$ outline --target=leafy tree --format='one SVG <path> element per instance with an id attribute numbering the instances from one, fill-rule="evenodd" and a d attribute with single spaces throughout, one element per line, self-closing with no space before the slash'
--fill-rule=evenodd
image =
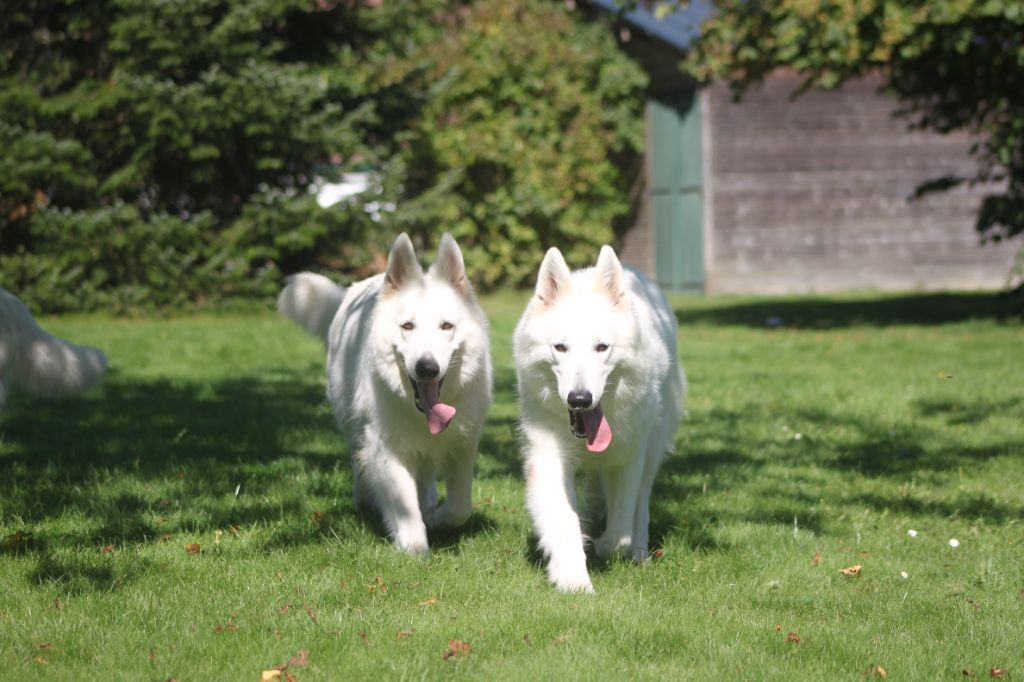
<path id="1" fill-rule="evenodd" d="M 40 309 L 130 308 L 201 303 L 231 296 L 272 297 L 283 274 L 310 267 L 335 272 L 370 263 L 399 230 L 411 230 L 426 247 L 446 228 L 459 238 L 478 284 L 492 286 L 529 281 L 546 245 L 560 245 L 574 263 L 588 262 L 629 210 L 628 192 L 642 142 L 642 72 L 618 50 L 605 24 L 584 22 L 562 7 L 540 0 L 518 2 L 441 0 L 371 3 L 325 0 L 82 0 L 24 0 L 0 15 L 0 237 L 0 282 Z M 357 199 L 322 210 L 308 189 L 316 178 L 355 169 L 375 171 L 378 187 Z M 373 202 L 397 207 L 371 218 L 365 207 Z"/>
<path id="2" fill-rule="evenodd" d="M 870 71 L 884 74 L 884 89 L 898 97 L 913 126 L 945 132 L 963 128 L 976 134 L 977 143 L 971 148 L 978 162 L 974 176 L 935 178 L 918 188 L 920 193 L 950 188 L 963 182 L 992 183 L 998 188 L 984 198 L 976 225 L 982 236 L 996 240 L 1024 233 L 1024 4 L 1017 0 L 770 0 L 763 2 L 720 0 L 685 63 L 685 68 L 698 78 L 726 80 L 737 95 L 778 67 L 790 67 L 804 76 L 804 87 L 832 87 Z"/>
<path id="3" fill-rule="evenodd" d="M 62 306 L 47 288 L 57 282 L 97 294 L 79 301 L 84 308 L 120 300 L 156 304 L 176 303 L 186 291 L 193 302 L 257 280 L 264 294 L 276 287 L 281 270 L 308 261 L 313 253 L 329 254 L 333 244 L 356 238 L 370 226 L 359 210 L 350 211 L 346 222 L 323 213 L 307 190 L 315 175 L 341 164 L 374 158 L 377 126 L 369 93 L 356 54 L 375 35 L 355 4 L 288 0 L 214 0 L 79 2 L 30 0 L 11 6 L 0 21 L 0 143 L 6 148 L 0 167 L 0 268 L 6 284 L 42 305 Z M 292 222 L 277 221 L 278 233 L 264 236 L 262 253 L 231 250 L 248 241 L 239 231 L 268 223 L 253 217 L 261 208 L 291 217 Z M 194 286 L 166 287 L 146 276 L 177 262 L 194 274 L 209 268 L 220 273 L 211 279 L 195 276 L 195 284 L 212 288 L 205 293 Z M 96 254 L 106 251 L 135 261 L 116 268 Z M 161 262 L 148 241 L 166 246 Z"/>
<path id="4" fill-rule="evenodd" d="M 647 76 L 618 49 L 606 23 L 584 21 L 554 3 L 534 1 L 481 0 L 444 15 L 416 49 L 386 65 L 382 78 L 409 82 L 421 96 L 419 108 L 401 135 L 400 162 L 407 206 L 399 211 L 403 224 L 414 233 L 429 234 L 443 224 L 459 239 L 473 275 L 484 287 L 531 282 L 546 246 L 560 246 L 572 264 L 591 264 L 600 245 L 613 239 L 613 226 L 631 211 L 628 195 L 637 170 L 643 143 L 643 92 Z"/>

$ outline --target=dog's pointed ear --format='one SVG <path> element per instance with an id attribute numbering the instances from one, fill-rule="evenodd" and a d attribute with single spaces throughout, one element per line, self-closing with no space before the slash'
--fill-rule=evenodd
<path id="1" fill-rule="evenodd" d="M 626 293 L 625 276 L 622 266 L 613 249 L 607 245 L 603 245 L 600 251 L 595 270 L 595 287 L 598 292 L 606 293 L 616 305 L 622 301 Z"/>
<path id="2" fill-rule="evenodd" d="M 561 296 L 568 292 L 571 287 L 571 273 L 561 253 L 556 247 L 552 247 L 547 252 L 540 266 L 535 293 L 536 297 L 546 305 L 551 305 Z"/>
<path id="3" fill-rule="evenodd" d="M 466 275 L 464 261 L 461 251 L 451 233 L 446 232 L 442 235 L 438 249 L 437 258 L 429 271 L 432 276 L 448 284 L 465 297 L 470 297 L 472 293 L 471 287 Z"/>
<path id="4" fill-rule="evenodd" d="M 406 233 L 401 233 L 395 241 L 389 253 L 384 279 L 383 294 L 387 296 L 411 284 L 422 282 L 423 272 L 417 260 L 411 240 Z"/>

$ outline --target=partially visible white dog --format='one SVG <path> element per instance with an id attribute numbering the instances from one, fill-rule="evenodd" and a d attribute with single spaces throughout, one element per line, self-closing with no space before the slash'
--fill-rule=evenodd
<path id="1" fill-rule="evenodd" d="M 605 515 L 606 527 L 593 546 L 600 557 L 624 552 L 639 562 L 648 556 L 649 498 L 657 469 L 671 445 L 683 411 L 687 383 L 676 354 L 677 321 L 657 286 L 641 274 L 622 267 L 612 248 L 602 247 L 596 266 L 571 273 L 561 253 L 552 247 L 541 264 L 535 292 L 517 326 L 514 337 L 514 353 L 522 415 L 521 424 L 525 460 L 526 502 L 539 537 L 539 546 L 546 558 L 548 579 L 561 591 L 594 591 L 587 570 L 580 519 L 576 510 L 574 474 L 577 465 L 586 473 L 587 508 L 593 516 Z"/>
<path id="2" fill-rule="evenodd" d="M 411 554 L 428 553 L 427 527 L 457 527 L 470 517 L 473 468 L 484 418 L 491 401 L 492 374 L 486 316 L 478 305 L 465 272 L 462 254 L 453 238 L 447 232 L 441 240 L 436 261 L 426 274 L 420 269 L 410 238 L 403 233 L 396 239 L 388 257 L 386 272 L 343 289 L 321 276 L 305 272 L 290 278 L 278 301 L 279 311 L 327 343 L 328 399 L 352 453 L 357 508 L 368 502 L 378 509 L 396 547 Z M 438 506 L 436 483 L 439 474 L 445 478 L 446 500 Z"/>
<path id="3" fill-rule="evenodd" d="M 80 346 L 50 335 L 40 328 L 23 302 L 5 289 L 0 289 L 0 411 L 3 408 L 7 395 L 20 391 L 36 397 L 55 398 L 78 395 L 100 382 L 107 370 L 107 360 L 103 353 L 95 348 Z"/>

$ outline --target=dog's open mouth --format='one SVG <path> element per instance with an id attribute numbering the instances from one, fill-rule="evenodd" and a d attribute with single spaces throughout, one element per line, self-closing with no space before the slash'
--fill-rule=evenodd
<path id="1" fill-rule="evenodd" d="M 612 438 L 612 432 L 608 423 L 604 416 L 601 406 L 597 405 L 591 410 L 569 409 L 569 428 L 576 438 L 586 439 L 586 448 L 592 452 L 602 452 L 610 445 Z"/>
<path id="2" fill-rule="evenodd" d="M 429 431 L 435 435 L 440 433 L 446 429 L 456 412 L 455 408 L 440 401 L 440 393 L 444 379 L 425 381 L 421 381 L 409 376 L 413 388 L 415 405 L 418 410 L 425 414 Z"/>

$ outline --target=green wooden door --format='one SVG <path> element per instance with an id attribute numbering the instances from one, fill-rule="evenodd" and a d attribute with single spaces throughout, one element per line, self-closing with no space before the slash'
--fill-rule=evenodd
<path id="1" fill-rule="evenodd" d="M 701 119 L 699 102 L 694 91 L 681 91 L 650 98 L 649 103 L 651 166 L 651 199 L 654 219 L 655 273 L 658 284 L 673 291 L 704 292 L 704 264 Z"/>

